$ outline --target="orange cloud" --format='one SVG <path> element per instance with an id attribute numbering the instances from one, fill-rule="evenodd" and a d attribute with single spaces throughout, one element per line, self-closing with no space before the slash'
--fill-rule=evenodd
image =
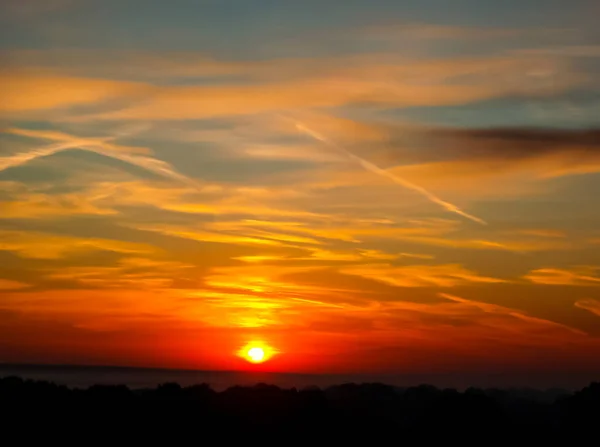
<path id="1" fill-rule="evenodd" d="M 0 71 L 0 94 L 3 99 L 0 105 L 0 113 L 12 112 L 10 113 L 60 108 L 78 105 L 92 104 L 114 98 L 121 98 L 149 92 L 149 86 L 128 82 L 100 79 L 72 77 L 49 72 L 45 73 L 39 70 L 6 70 Z"/>
<path id="2" fill-rule="evenodd" d="M 358 243 L 368 239 L 406 239 L 447 234 L 455 229 L 454 225 L 438 226 L 430 226 L 408 225 L 376 224 L 362 221 L 361 218 L 314 215 L 305 222 L 273 221 L 267 221 L 255 219 L 248 219 L 237 221 L 229 221 L 217 222 L 208 224 L 209 228 L 221 231 L 240 232 L 246 234 L 254 232 L 263 227 L 270 228 L 277 228 L 281 231 L 292 234 L 306 234 L 316 238 Z M 324 219 L 328 222 L 325 226 L 321 223 Z"/>
<path id="3" fill-rule="evenodd" d="M 46 259 L 57 259 L 67 256 L 71 253 L 100 250 L 124 253 L 144 254 L 156 251 L 154 247 L 144 244 L 115 240 L 96 238 L 82 238 L 52 234 L 20 231 L 0 230 L 0 250 L 11 251 L 25 258 Z"/>
<path id="4" fill-rule="evenodd" d="M 304 257 L 297 257 L 291 259 L 300 260 L 327 261 L 346 261 L 350 262 L 355 261 L 382 260 L 392 260 L 396 259 L 401 255 L 386 253 L 380 250 L 368 249 L 358 249 L 350 251 L 334 250 L 328 250 L 312 248 L 306 248 L 310 252 L 310 256 Z"/>
<path id="5" fill-rule="evenodd" d="M 93 205 L 88 198 L 81 194 L 66 194 L 59 197 L 46 194 L 33 194 L 23 194 L 16 200 L 4 201 L 0 201 L 0 219 L 38 218 L 58 216 L 75 215 L 79 214 L 86 215 L 109 215 L 116 214 L 115 210 L 108 208 L 103 208 Z"/>
<path id="6" fill-rule="evenodd" d="M 319 267 L 310 266 L 308 267 L 290 266 L 260 266 L 249 265 L 247 266 L 223 267 L 212 268 L 211 272 L 205 279 L 205 283 L 213 287 L 223 288 L 240 289 L 254 292 L 267 293 L 280 293 L 285 292 L 289 293 L 295 290 L 299 292 L 306 291 L 322 290 L 319 288 L 280 280 L 281 276 L 314 270 Z"/>
<path id="7" fill-rule="evenodd" d="M 568 249 L 573 247 L 572 243 L 555 238 L 542 239 L 538 238 L 512 237 L 502 234 L 493 233 L 493 240 L 459 237 L 455 234 L 458 228 L 457 223 L 453 221 L 439 222 L 435 224 L 420 222 L 412 222 L 394 224 L 389 222 L 375 224 L 364 222 L 359 218 L 347 217 L 334 226 L 339 216 L 327 216 L 328 225 L 321 225 L 319 221 L 326 217 L 321 216 L 304 222 L 266 221 L 256 220 L 224 221 L 206 224 L 209 228 L 220 231 L 248 234 L 255 234 L 256 228 L 267 227 L 277 227 L 279 231 L 294 234 L 304 234 L 327 241 L 340 241 L 351 242 L 356 244 L 387 240 L 396 240 L 437 247 L 462 248 L 477 250 L 493 250 L 519 252 L 525 252 Z"/>
<path id="8" fill-rule="evenodd" d="M 140 230 L 157 232 L 165 235 L 203 242 L 215 242 L 229 244 L 259 246 L 284 246 L 288 244 L 278 239 L 266 237 L 255 237 L 223 233 L 219 233 L 194 229 L 187 227 L 180 227 L 165 225 L 129 225 L 132 227 Z"/>
<path id="9" fill-rule="evenodd" d="M 28 218 L 27 219 L 75 215 L 117 215 L 121 213 L 120 208 L 131 206 L 152 206 L 166 209 L 171 204 L 182 202 L 182 208 L 185 204 L 185 198 L 191 196 L 203 197 L 198 190 L 189 186 L 176 184 L 166 181 L 152 181 L 130 180 L 130 176 L 124 176 L 124 181 L 119 181 L 119 172 L 110 172 L 113 181 L 107 181 L 105 172 L 96 176 L 91 172 L 75 172 L 64 180 L 70 188 L 77 188 L 77 192 L 57 193 L 46 185 L 36 187 L 16 182 L 1 182 L 2 189 L 6 192 L 6 199 L 0 202 L 0 219 Z M 217 212 L 218 206 L 206 207 L 207 214 Z M 210 186 L 208 185 L 201 190 L 209 193 Z"/>
<path id="10" fill-rule="evenodd" d="M 524 229 L 516 230 L 517 233 L 527 235 L 535 236 L 545 238 L 562 238 L 566 237 L 565 232 L 559 230 L 549 229 L 545 229 L 541 228 L 539 229 Z"/>
<path id="11" fill-rule="evenodd" d="M 128 257 L 120 260 L 117 265 L 110 267 L 91 266 L 87 267 L 80 266 L 64 267 L 57 271 L 46 274 L 45 278 L 56 280 L 65 280 L 73 282 L 79 285 L 94 288 L 114 288 L 121 289 L 134 288 L 139 290 L 148 289 L 157 289 L 166 288 L 172 285 L 174 280 L 178 279 L 195 267 L 192 265 L 179 262 L 136 257 Z"/>
<path id="12" fill-rule="evenodd" d="M 11 280 L 5 279 L 0 278 L 0 290 L 10 290 L 26 288 L 30 286 L 29 284 L 18 281 Z"/>
<path id="13" fill-rule="evenodd" d="M 341 273 L 360 276 L 378 281 L 398 287 L 453 287 L 476 283 L 502 283 L 507 280 L 482 276 L 470 271 L 459 265 L 453 264 L 432 266 L 428 265 L 396 266 L 385 264 L 368 264 L 343 267 L 339 269 Z"/>
<path id="14" fill-rule="evenodd" d="M 444 238 L 440 237 L 418 236 L 405 236 L 397 238 L 408 241 L 425 245 L 454 248 L 463 248 L 477 250 L 495 250 L 517 252 L 523 253 L 528 252 L 558 250 L 562 250 L 572 248 L 571 244 L 554 241 L 544 241 L 521 239 L 513 239 L 495 238 L 495 240 L 479 239 L 467 239 L 452 237 L 451 236 Z"/>
<path id="15" fill-rule="evenodd" d="M 255 145 L 242 149 L 243 154 L 253 158 L 273 160 L 284 160 L 305 161 L 309 160 L 315 162 L 324 162 L 339 161 L 341 157 L 335 154 L 328 152 L 324 152 L 312 146 L 296 146 L 288 147 L 274 144 L 272 145 Z"/>
<path id="16" fill-rule="evenodd" d="M 443 353 L 449 353 L 452 365 L 457 361 L 487 365 L 493 364 L 532 367 L 530 351 L 534 347 L 540 357 L 581 359 L 581 355 L 599 347 L 597 340 L 577 329 L 560 323 L 536 317 L 512 308 L 458 297 L 454 295 L 442 294 L 444 301 L 433 303 L 390 301 L 379 302 L 376 306 L 345 309 L 343 313 L 337 313 L 334 309 L 322 310 L 320 314 L 312 314 L 306 323 L 317 332 L 323 347 L 344 357 L 353 351 L 353 346 L 373 347 L 376 353 L 390 352 L 379 363 L 376 356 L 371 356 L 368 349 L 357 349 L 360 353 L 361 364 L 369 364 L 373 369 L 382 368 L 406 370 L 448 366 L 448 357 Z M 329 334 L 344 338 L 343 347 L 322 344 Z"/>
<path id="17" fill-rule="evenodd" d="M 401 107 L 412 106 L 436 106 L 462 104 L 513 94 L 548 94 L 534 90 L 537 85 L 527 78 L 515 76 L 524 66 L 524 61 L 507 61 L 501 62 L 499 69 L 504 71 L 504 79 L 497 74 L 489 78 L 479 69 L 480 81 L 475 83 L 447 83 L 445 76 L 457 76 L 468 71 L 458 63 L 449 67 L 432 63 L 430 67 L 420 67 L 433 79 L 427 84 L 397 80 L 410 75 L 393 66 L 380 67 L 369 65 L 357 70 L 345 70 L 343 74 L 328 74 L 321 77 L 313 76 L 291 81 L 277 81 L 261 84 L 218 86 L 167 87 L 159 89 L 147 100 L 115 112 L 92 115 L 84 119 L 135 120 L 167 120 L 198 119 L 219 116 L 245 115 L 303 108 L 315 108 L 336 107 L 364 102 L 376 105 Z M 581 75 L 566 76 L 561 74 L 553 85 L 553 93 L 581 83 Z M 481 66 L 484 61 L 476 61 L 476 66 Z M 488 74 L 492 68 L 488 65 L 485 70 Z M 386 69 L 385 76 L 379 74 Z M 365 76 L 365 71 L 369 72 L 371 76 Z M 443 73 L 449 68 L 451 73 Z M 433 70 L 440 70 L 443 74 Z"/>
<path id="18" fill-rule="evenodd" d="M 476 86 L 391 86 L 367 81 L 335 79 L 325 79 L 310 81 L 262 85 L 217 87 L 177 87 L 165 88 L 143 104 L 133 105 L 120 111 L 90 116 L 86 119 L 129 120 L 174 120 L 197 119 L 220 116 L 253 114 L 305 107 L 336 107 L 367 100 L 375 104 L 403 106 L 460 104 L 492 97 L 500 94 L 496 88 Z"/>
<path id="19" fill-rule="evenodd" d="M 600 316 L 600 301 L 593 299 L 583 299 L 575 302 L 575 306 L 582 309 L 587 310 L 592 313 L 598 316 Z"/>
<path id="20" fill-rule="evenodd" d="M 202 203 L 181 201 L 180 203 L 164 203 L 160 205 L 162 209 L 192 214 L 208 214 L 225 215 L 229 214 L 253 216 L 258 215 L 280 217 L 309 217 L 316 218 L 319 214 L 297 209 L 281 208 L 260 203 L 256 204 L 255 200 L 250 197 L 244 197 L 240 203 L 224 201 L 218 201 L 211 203 Z M 275 192 L 272 198 L 278 196 Z"/>
<path id="21" fill-rule="evenodd" d="M 481 310 L 486 313 L 505 315 L 509 316 L 533 325 L 539 325 L 548 327 L 565 329 L 573 333 L 581 335 L 585 335 L 585 333 L 576 329 L 574 329 L 568 326 L 528 315 L 526 313 L 509 308 L 497 305 L 465 299 L 450 294 L 442 293 L 440 296 L 467 306 L 472 306 Z"/>
<path id="22" fill-rule="evenodd" d="M 574 70 L 559 57 L 520 55 L 446 59 L 402 58 L 392 54 L 382 54 L 324 59 L 288 59 L 242 62 L 220 61 L 193 54 L 167 54 L 163 56 L 130 53 L 111 55 L 109 51 L 101 53 L 99 59 L 105 62 L 94 62 L 94 56 L 66 51 L 49 57 L 39 53 L 11 54 L 12 67 L 3 74 L 3 111 L 20 112 L 98 103 L 118 97 L 124 105 L 120 111 L 63 114 L 62 119 L 85 120 L 99 119 L 120 120 L 173 120 L 275 113 L 288 110 L 334 107 L 367 102 L 371 104 L 395 107 L 449 105 L 466 103 L 516 94 L 538 96 L 567 90 L 588 81 L 584 74 Z M 233 81 L 211 85 L 183 86 L 121 81 L 70 75 L 66 67 L 72 67 L 78 58 L 84 62 L 77 66 L 94 67 L 91 77 L 107 71 L 112 57 L 112 66 L 122 68 L 125 59 L 128 66 L 136 67 L 140 77 L 148 78 L 148 72 L 176 78 L 182 75 L 199 76 L 234 75 L 247 78 L 243 82 Z M 356 133 L 371 140 L 381 140 L 381 136 L 374 128 L 347 120 L 325 118 L 323 131 Z M 553 75 L 552 92 L 541 89 L 538 79 L 530 74 L 542 70 Z M 40 70 L 40 64 L 49 64 L 50 69 Z M 70 61 L 56 65 L 55 60 Z"/>
<path id="23" fill-rule="evenodd" d="M 596 267 L 583 266 L 571 269 L 545 268 L 533 270 L 523 277 L 537 284 L 554 285 L 589 286 L 600 285 L 600 277 L 596 276 L 600 268 Z"/>

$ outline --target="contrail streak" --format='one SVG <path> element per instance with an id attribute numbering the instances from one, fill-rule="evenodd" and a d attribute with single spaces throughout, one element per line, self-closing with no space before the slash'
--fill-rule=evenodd
<path id="1" fill-rule="evenodd" d="M 12 167 L 21 165 L 38 158 L 55 154 L 67 150 L 78 149 L 95 153 L 123 161 L 130 164 L 135 165 L 162 176 L 167 177 L 198 187 L 197 183 L 192 179 L 178 172 L 168 163 L 151 157 L 121 152 L 118 146 L 107 142 L 117 137 L 99 138 L 79 138 L 65 135 L 62 141 L 26 152 L 0 158 L 0 172 Z M 59 137 L 22 129 L 5 129 L 4 132 L 36 138 L 55 139 Z M 119 132 L 118 137 L 129 136 L 132 132 Z M 137 127 L 136 131 L 143 130 Z"/>
<path id="2" fill-rule="evenodd" d="M 283 118 L 293 121 L 297 129 L 307 134 L 313 138 L 325 144 L 348 157 L 362 166 L 363 168 L 376 174 L 389 179 L 395 183 L 420 194 L 430 201 L 442 207 L 446 210 L 466 218 L 483 225 L 488 225 L 485 221 L 480 218 L 465 212 L 452 203 L 445 201 L 435 195 L 424 188 L 392 173 L 352 153 L 321 135 L 300 122 L 286 117 Z"/>

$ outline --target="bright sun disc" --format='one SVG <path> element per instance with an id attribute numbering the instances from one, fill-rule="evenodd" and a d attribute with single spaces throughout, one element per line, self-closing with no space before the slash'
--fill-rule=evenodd
<path id="1" fill-rule="evenodd" d="M 258 347 L 253 347 L 248 350 L 247 355 L 249 359 L 253 362 L 258 363 L 264 360 L 265 354 L 264 350 L 262 348 Z"/>
<path id="2" fill-rule="evenodd" d="M 262 341 L 253 340 L 242 347 L 237 351 L 237 355 L 247 361 L 251 363 L 259 364 L 265 362 L 269 360 L 275 355 L 280 352 L 274 348 L 266 343 Z"/>

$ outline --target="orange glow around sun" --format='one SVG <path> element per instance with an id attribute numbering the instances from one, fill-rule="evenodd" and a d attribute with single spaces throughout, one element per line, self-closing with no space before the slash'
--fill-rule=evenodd
<path id="1" fill-rule="evenodd" d="M 262 363 L 268 360 L 274 356 L 277 352 L 274 348 L 268 345 L 263 342 L 257 341 L 252 341 L 241 348 L 236 354 L 251 363 L 256 363 L 254 364 Z"/>

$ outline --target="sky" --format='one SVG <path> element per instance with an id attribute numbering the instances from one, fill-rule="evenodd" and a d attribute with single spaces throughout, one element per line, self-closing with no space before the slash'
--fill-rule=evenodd
<path id="1" fill-rule="evenodd" d="M 220 370 L 259 368 L 273 371 L 329 373 L 451 373 L 600 374 L 600 37 L 597 1 L 520 1 L 264 0 L 4 0 L 0 10 L 0 362 L 142 366 Z M 269 361 L 253 366 L 237 354 L 253 346 L 264 347 Z"/>

